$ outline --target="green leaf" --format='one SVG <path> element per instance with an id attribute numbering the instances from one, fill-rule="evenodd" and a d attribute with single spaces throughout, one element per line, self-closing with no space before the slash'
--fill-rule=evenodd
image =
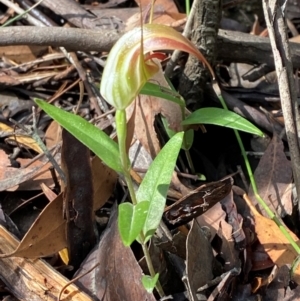
<path id="1" fill-rule="evenodd" d="M 206 176 L 203 174 L 198 173 L 196 174 L 198 177 L 198 181 L 207 181 Z"/>
<path id="2" fill-rule="evenodd" d="M 194 130 L 192 129 L 188 129 L 190 130 L 185 131 L 183 141 L 181 148 L 184 150 L 189 150 L 191 147 L 193 143 L 194 135 Z M 161 119 L 166 132 L 169 138 L 172 138 L 176 133 L 176 132 L 169 128 L 169 125 L 166 118 L 162 116 L 161 115 Z"/>
<path id="3" fill-rule="evenodd" d="M 180 94 L 173 90 L 156 84 L 149 82 L 147 82 L 143 87 L 140 92 L 140 94 L 148 95 L 158 97 L 177 103 L 179 106 L 184 107 L 185 103 L 183 99 L 180 95 Z"/>
<path id="4" fill-rule="evenodd" d="M 133 241 L 139 236 L 144 226 L 148 211 L 149 207 L 149 201 L 143 201 L 133 206 L 131 203 L 124 203 L 119 205 L 118 210 L 119 210 L 118 223 L 119 230 L 122 241 L 125 246 L 130 246 Z"/>
<path id="5" fill-rule="evenodd" d="M 35 99 L 35 101 L 41 109 L 43 109 L 46 113 L 60 124 L 64 128 L 85 145 L 90 149 L 107 165 L 114 170 L 118 172 L 122 172 L 123 170 L 121 162 L 117 143 L 112 140 L 109 136 L 98 128 L 87 121 L 81 117 L 67 112 L 52 105 L 51 105 L 44 101 L 39 99 Z"/>
<path id="6" fill-rule="evenodd" d="M 158 280 L 159 275 L 157 272 L 156 275 L 152 278 L 151 276 L 147 275 L 143 275 L 142 278 L 142 283 L 144 287 L 147 291 L 148 293 L 152 293 L 152 292 L 155 287 Z"/>
<path id="7" fill-rule="evenodd" d="M 176 133 L 176 132 L 169 128 L 169 125 L 167 119 L 165 117 L 161 116 L 161 119 L 165 130 L 169 138 L 172 138 Z"/>
<path id="8" fill-rule="evenodd" d="M 182 125 L 199 124 L 212 124 L 226 127 L 246 132 L 260 136 L 264 136 L 263 132 L 247 120 L 235 113 L 230 111 L 218 108 L 203 108 L 194 112 L 185 119 L 182 123 Z"/>
<path id="9" fill-rule="evenodd" d="M 182 147 L 182 149 L 188 151 L 191 147 L 193 143 L 194 137 L 194 130 L 192 129 L 188 129 L 190 130 L 185 131 Z"/>
<path id="10" fill-rule="evenodd" d="M 143 232 L 145 236 L 145 242 L 151 238 L 158 226 L 162 217 L 165 205 L 167 194 L 179 151 L 181 147 L 184 133 L 181 132 L 174 135 L 167 143 L 159 153 L 150 166 L 136 194 L 137 200 L 139 202 L 143 200 L 147 200 L 151 203 L 149 209 Z"/>

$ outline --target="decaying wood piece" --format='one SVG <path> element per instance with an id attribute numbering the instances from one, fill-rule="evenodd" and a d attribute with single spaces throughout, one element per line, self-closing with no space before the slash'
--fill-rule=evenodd
<path id="1" fill-rule="evenodd" d="M 61 155 L 62 167 L 66 176 L 67 181 L 66 186 L 64 189 L 64 216 L 67 222 L 66 225 L 66 234 L 70 263 L 76 271 L 89 252 L 94 246 L 96 242 L 96 238 L 94 228 L 93 192 L 93 187 L 92 172 L 90 160 L 90 152 L 88 148 L 80 142 L 72 135 L 64 129 L 62 131 L 62 138 L 63 142 Z"/>
<path id="2" fill-rule="evenodd" d="M 123 35 L 113 30 L 92 30 L 76 28 L 48 27 L 20 26 L 12 27 L 2 28 L 0 34 L 0 46 L 15 45 L 44 45 L 58 47 L 66 47 L 67 50 L 72 51 L 109 51 L 115 42 Z"/>
<path id="3" fill-rule="evenodd" d="M 218 38 L 216 47 L 217 49 L 217 60 L 222 60 L 225 62 L 238 62 L 252 64 L 266 64 L 272 68 L 275 68 L 274 59 L 270 42 L 269 38 L 266 38 L 252 35 L 245 33 L 223 30 L 219 30 Z M 290 43 L 291 58 L 294 68 L 300 68 L 300 48 L 298 43 Z"/>
<path id="4" fill-rule="evenodd" d="M 34 260 L 17 257 L 12 257 L 8 258 L 0 258 L 0 278 L 5 284 L 13 295 L 20 300 L 41 301 L 39 300 L 56 301 L 60 291 L 68 282 L 68 280 L 55 270 L 43 260 L 39 259 Z M 18 245 L 18 241 L 4 228 L 0 225 L 0 253 L 11 253 Z M 61 301 L 92 301 L 92 299 L 78 288 L 72 284 L 63 292 Z"/>
<path id="5" fill-rule="evenodd" d="M 221 0 L 199 0 L 194 17 L 194 21 L 192 31 L 192 36 L 191 40 L 202 53 L 210 64 L 214 64 L 216 57 L 216 43 L 221 16 Z M 179 92 L 185 100 L 189 100 L 195 103 L 199 102 L 201 93 L 203 86 L 207 80 L 208 76 L 207 70 L 199 60 L 193 56 L 190 56 L 187 62 L 183 73 L 180 80 Z"/>

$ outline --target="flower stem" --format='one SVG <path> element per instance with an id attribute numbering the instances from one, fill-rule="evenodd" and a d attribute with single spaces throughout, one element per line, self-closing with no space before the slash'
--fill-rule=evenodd
<path id="1" fill-rule="evenodd" d="M 123 173 L 129 192 L 133 205 L 137 205 L 137 201 L 132 179 L 130 175 L 130 162 L 127 154 L 126 145 L 127 130 L 126 119 L 126 110 L 116 110 L 115 118 L 116 124 L 116 130 L 117 132 L 119 149 L 121 162 L 123 167 Z M 149 251 L 145 242 L 145 238 L 143 233 L 141 232 L 139 239 L 142 246 L 143 252 L 145 256 L 146 261 L 151 277 L 155 277 L 155 273 L 152 261 L 150 255 Z M 157 281 L 156 285 L 156 289 L 160 296 L 161 297 L 165 296 L 163 290 L 159 281 Z"/>
<path id="2" fill-rule="evenodd" d="M 196 173 L 194 166 L 189 150 L 185 150 L 186 159 L 187 159 L 189 167 L 190 167 L 190 170 L 193 175 L 197 174 Z"/>
<path id="3" fill-rule="evenodd" d="M 119 150 L 120 154 L 121 162 L 123 166 L 123 173 L 129 192 L 133 205 L 137 204 L 136 196 L 131 176 L 130 175 L 130 164 L 126 149 L 127 126 L 126 123 L 126 111 L 124 110 L 116 110 L 115 118 L 116 124 L 116 128 L 118 140 Z"/>
<path id="4" fill-rule="evenodd" d="M 154 278 L 155 274 L 156 274 L 154 269 L 150 254 L 146 243 L 144 243 L 145 240 L 144 235 L 142 232 L 139 238 L 140 238 L 141 243 L 142 247 L 145 258 L 149 272 L 152 278 Z M 155 286 L 156 289 L 160 297 L 163 298 L 165 295 L 159 280 L 158 280 Z"/>

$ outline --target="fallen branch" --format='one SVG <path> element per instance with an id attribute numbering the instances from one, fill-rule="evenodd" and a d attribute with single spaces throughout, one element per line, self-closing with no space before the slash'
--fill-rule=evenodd
<path id="1" fill-rule="evenodd" d="M 38 45 L 45 46 L 64 47 L 71 51 L 109 51 L 113 45 L 122 34 L 116 31 L 106 30 L 94 30 L 74 28 L 46 27 L 41 28 L 28 26 L 24 27 L 13 26 L 15 27 L 1 28 L 0 33 L 0 46 L 17 45 Z M 273 55 L 269 39 L 238 32 L 219 30 L 217 42 L 217 60 L 227 62 L 240 62 L 252 64 L 260 64 L 264 63 L 275 69 Z M 290 43 L 292 61 L 295 68 L 300 68 L 300 48 L 298 43 Z"/>
<path id="2" fill-rule="evenodd" d="M 69 281 L 44 261 L 40 259 L 28 259 L 17 257 L 12 257 L 8 258 L 0 258 L 0 278 L 10 290 L 14 296 L 21 300 L 40 300 L 55 301 L 60 291 Z M 18 242 L 6 229 L 0 226 L 0 253 L 10 253 L 17 248 Z M 89 296 L 82 292 L 72 283 L 63 294 L 63 300 L 84 301 L 89 301 L 93 300 Z"/>

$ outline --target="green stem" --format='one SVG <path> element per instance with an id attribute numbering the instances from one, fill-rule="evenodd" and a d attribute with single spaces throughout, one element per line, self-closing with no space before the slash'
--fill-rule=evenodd
<path id="1" fill-rule="evenodd" d="M 127 154 L 126 145 L 127 130 L 126 117 L 126 110 L 116 110 L 115 118 L 116 124 L 116 128 L 119 148 L 121 163 L 123 167 L 123 173 L 129 192 L 133 205 L 137 205 L 137 201 L 132 179 L 130 175 L 130 162 Z M 145 243 L 145 238 L 142 232 L 139 237 L 145 257 L 146 261 L 151 277 L 155 277 L 155 273 L 149 251 Z M 156 284 L 156 289 L 161 297 L 163 297 L 164 293 L 161 286 L 158 280 Z"/>
<path id="2" fill-rule="evenodd" d="M 130 175 L 130 164 L 126 149 L 127 126 L 126 123 L 126 111 L 124 110 L 116 110 L 115 118 L 116 124 L 116 128 L 118 140 L 119 149 L 121 162 L 123 167 L 123 173 L 129 192 L 133 205 L 137 205 L 136 195 L 135 193 L 132 179 Z"/>
<path id="3" fill-rule="evenodd" d="M 294 240 L 286 229 L 285 227 L 277 216 L 273 213 L 265 202 L 260 196 L 258 192 L 256 184 L 248 158 L 245 149 L 238 131 L 234 130 L 235 135 L 242 153 L 242 154 L 246 167 L 250 180 L 253 191 L 259 203 L 263 208 L 271 219 L 275 222 L 281 231 L 288 240 L 298 254 L 300 254 L 300 248 Z M 224 109 L 228 110 L 228 108 L 224 100 L 220 90 L 217 83 L 214 83 L 214 88 L 219 99 Z"/>
<path id="4" fill-rule="evenodd" d="M 281 231 L 288 240 L 298 254 L 300 254 L 300 249 L 296 242 L 295 242 L 279 219 L 270 209 L 265 202 L 260 196 L 258 192 L 256 184 L 249 161 L 240 136 L 238 131 L 234 130 L 237 140 L 243 156 L 246 167 L 250 180 L 253 191 L 259 203 L 263 208 L 269 216 L 277 225 L 280 229 Z"/>
<path id="5" fill-rule="evenodd" d="M 156 274 L 154 269 L 150 254 L 147 246 L 144 242 L 145 240 L 144 236 L 141 232 L 140 239 L 143 251 L 146 261 L 149 272 L 152 278 L 154 278 L 155 274 Z M 159 280 L 158 280 L 155 286 L 156 289 L 160 297 L 163 298 L 165 295 Z"/>
<path id="6" fill-rule="evenodd" d="M 190 13 L 190 2 L 191 1 L 187 0 L 185 2 L 186 12 L 187 17 Z"/>
<path id="7" fill-rule="evenodd" d="M 185 154 L 188 162 L 188 164 L 190 168 L 191 173 L 194 175 L 196 174 L 193 162 L 191 157 L 190 154 L 189 150 L 185 150 Z"/>

